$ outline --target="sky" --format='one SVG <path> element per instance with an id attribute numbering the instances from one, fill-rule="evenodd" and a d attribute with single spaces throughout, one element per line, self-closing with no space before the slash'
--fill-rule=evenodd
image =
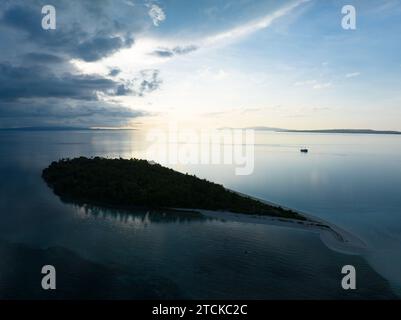
<path id="1" fill-rule="evenodd" d="M 133 128 L 153 127 L 177 123 L 182 126 L 204 128 L 264 126 L 297 129 L 364 128 L 383 130 L 401 130 L 401 0 L 374 1 L 328 0 L 201 0 L 197 1 L 179 0 L 96 0 L 48 0 L 44 1 L 0 0 L 0 128 L 36 126 L 55 126 Z M 51 4 L 56 8 L 56 30 L 42 29 L 42 6 Z M 341 26 L 343 5 L 353 5 L 356 10 L 356 30 L 346 30 Z"/>

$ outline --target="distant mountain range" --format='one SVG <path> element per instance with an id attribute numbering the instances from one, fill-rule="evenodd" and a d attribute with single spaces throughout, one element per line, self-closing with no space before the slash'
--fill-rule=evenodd
<path id="1" fill-rule="evenodd" d="M 0 128 L 1 131 L 74 131 L 87 130 L 91 130 L 90 128 L 78 127 L 55 127 L 51 126 L 47 127 L 45 126 L 43 127 L 22 127 L 4 128 Z"/>
<path id="2" fill-rule="evenodd" d="M 303 130 L 287 129 L 271 127 L 258 126 L 254 127 L 247 127 L 241 129 L 252 129 L 256 131 L 262 131 L 281 132 L 304 133 L 337 133 L 358 134 L 390 134 L 401 135 L 401 131 L 382 130 L 362 129 L 329 129 L 307 130 Z M 229 129 L 227 128 L 221 128 L 224 129 Z"/>
<path id="3" fill-rule="evenodd" d="M 88 131 L 107 130 L 135 130 L 137 129 L 123 128 L 96 128 L 82 127 L 54 126 L 41 126 L 39 127 L 26 127 L 4 128 L 0 128 L 0 131 Z"/>
<path id="4" fill-rule="evenodd" d="M 342 134 L 340 133 L 353 134 L 384 134 L 401 135 L 401 131 L 382 130 L 362 129 L 329 129 L 307 130 L 301 130 L 278 128 L 274 127 L 258 126 L 253 127 L 237 128 L 227 127 L 219 128 L 219 130 L 228 129 L 252 129 L 256 131 L 286 132 L 293 133 L 335 133 Z M 48 127 L 44 126 L 42 127 L 27 127 L 5 128 L 0 128 L 0 131 L 85 131 L 108 130 L 136 130 L 138 129 L 122 128 L 99 128 L 77 127 Z"/>

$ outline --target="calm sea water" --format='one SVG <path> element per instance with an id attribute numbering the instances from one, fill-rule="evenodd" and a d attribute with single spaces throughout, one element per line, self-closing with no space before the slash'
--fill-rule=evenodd
<path id="1" fill-rule="evenodd" d="M 220 165 L 174 166 L 177 170 L 194 174 L 222 184 L 229 188 L 310 213 L 334 223 L 355 234 L 367 243 L 369 250 L 362 256 L 347 255 L 332 251 L 321 242 L 318 234 L 281 227 L 206 218 L 200 215 L 174 214 L 141 211 L 129 213 L 101 208 L 85 208 L 69 203 L 63 203 L 41 180 L 41 170 L 51 162 L 60 158 L 80 156 L 142 157 L 146 145 L 142 133 L 133 131 L 107 131 L 43 132 L 0 132 L 0 298 L 223 298 L 230 299 L 249 298 L 262 299 L 303 298 L 328 299 L 366 298 L 373 299 L 401 297 L 401 136 L 369 135 L 258 133 L 254 174 L 247 176 L 235 176 L 233 167 Z M 51 293 L 40 290 L 40 267 L 45 264 L 54 264 L 57 270 L 57 291 Z M 341 289 L 341 267 L 347 264 L 355 265 L 357 272 L 357 290 L 350 292 Z M 310 150 L 310 154 L 301 154 L 298 149 L 306 145 Z"/>

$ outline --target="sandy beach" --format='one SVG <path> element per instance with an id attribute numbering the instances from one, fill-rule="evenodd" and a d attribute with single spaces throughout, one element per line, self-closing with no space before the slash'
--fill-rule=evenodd
<path id="1" fill-rule="evenodd" d="M 181 211 L 196 211 L 204 215 L 204 216 L 225 221 L 234 221 L 243 223 L 264 224 L 273 226 L 297 229 L 304 230 L 310 232 L 318 233 L 323 243 L 329 248 L 335 251 L 347 254 L 353 254 L 358 255 L 363 253 L 366 249 L 366 244 L 356 236 L 345 230 L 335 225 L 324 220 L 302 212 L 292 209 L 294 211 L 308 219 L 304 221 L 264 215 L 252 215 L 240 213 L 234 213 L 226 211 L 215 211 L 199 209 L 174 208 Z M 270 205 L 278 207 L 278 205 L 273 203 L 257 199 Z M 282 206 L 282 208 L 289 209 Z"/>

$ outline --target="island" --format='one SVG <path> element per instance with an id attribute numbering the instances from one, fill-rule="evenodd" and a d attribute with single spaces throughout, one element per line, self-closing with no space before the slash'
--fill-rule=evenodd
<path id="1" fill-rule="evenodd" d="M 401 131 L 389 130 L 384 130 L 362 129 L 289 129 L 272 127 L 260 126 L 255 126 L 253 127 L 240 128 L 236 128 L 226 127 L 220 128 L 220 130 L 226 130 L 239 129 L 243 130 L 246 129 L 258 131 L 264 131 L 282 133 L 308 133 L 312 134 L 317 133 L 317 134 L 321 133 L 328 134 L 372 134 L 395 135 L 401 135 Z"/>
<path id="2" fill-rule="evenodd" d="M 49 167 L 45 168 L 42 173 L 43 178 L 56 195 L 65 200 L 71 200 L 75 202 L 128 208 L 132 207 L 167 208 L 165 209 L 177 208 L 222 211 L 245 214 L 260 215 L 305 221 L 305 217 L 292 210 L 269 204 L 250 197 L 227 189 L 223 186 L 197 177 L 193 175 L 185 174 L 146 160 L 134 159 L 110 159 L 98 157 L 90 158 L 81 157 L 72 159 L 63 159 L 51 163 Z"/>

